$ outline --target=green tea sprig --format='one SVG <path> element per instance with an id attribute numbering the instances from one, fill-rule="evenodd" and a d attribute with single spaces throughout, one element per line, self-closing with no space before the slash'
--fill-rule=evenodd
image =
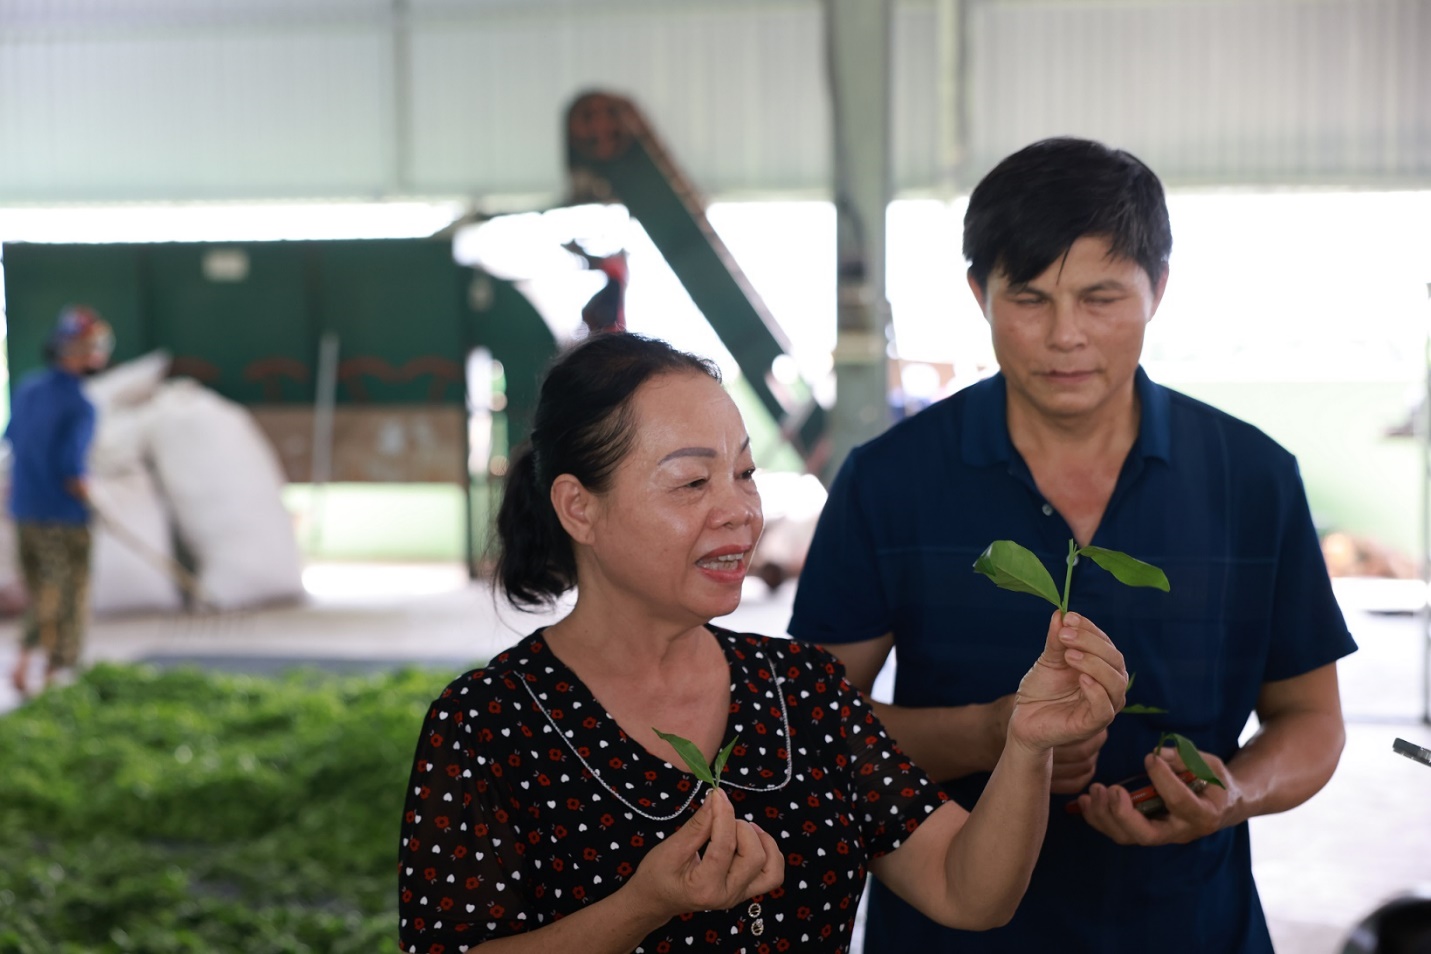
<path id="1" fill-rule="evenodd" d="M 1086 556 L 1125 585 L 1154 588 L 1170 593 L 1170 585 L 1165 573 L 1159 568 L 1121 552 L 1093 546 L 1079 547 L 1073 539 L 1068 542 L 1064 587 L 1060 594 L 1048 569 L 1033 552 L 1011 540 L 996 540 L 975 561 L 974 570 L 990 579 L 1000 588 L 1039 596 L 1057 607 L 1062 615 L 1068 613 L 1073 567 L 1081 556 Z M 1163 732 L 1153 751 L 1161 749 L 1166 741 L 1172 741 L 1187 769 L 1204 782 L 1225 788 L 1224 784 L 1211 769 L 1191 741 L 1178 733 Z M 1125 706 L 1122 711 L 1131 714 L 1159 714 L 1167 711 L 1156 707 L 1135 704 Z M 1131 689 L 1134 677 L 1130 676 L 1127 688 Z"/>
<path id="2" fill-rule="evenodd" d="M 1125 585 L 1156 588 L 1164 592 L 1170 592 L 1169 582 L 1161 569 L 1121 552 L 1093 546 L 1079 548 L 1074 540 L 1069 541 L 1063 592 L 1059 593 L 1050 574 L 1039 558 L 1030 550 L 1010 540 L 1000 540 L 992 542 L 974 563 L 974 570 L 990 578 L 1000 588 L 1040 596 L 1064 613 L 1068 612 L 1073 567 L 1080 557 L 1086 556 Z"/>
<path id="3" fill-rule="evenodd" d="M 738 741 L 738 735 L 719 751 L 710 767 L 705 762 L 704 755 L 694 743 L 680 736 L 663 732 L 653 727 L 653 731 L 663 740 L 671 744 L 697 778 L 715 788 L 719 788 L 721 774 L 730 754 Z"/>

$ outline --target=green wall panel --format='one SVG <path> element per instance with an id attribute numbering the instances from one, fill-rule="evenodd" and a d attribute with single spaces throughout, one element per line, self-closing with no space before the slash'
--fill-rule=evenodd
<path id="1" fill-rule="evenodd" d="M 464 393 L 464 339 L 460 309 L 464 270 L 453 262 L 450 245 L 444 242 L 389 240 L 323 243 L 317 293 L 320 327 L 339 336 L 339 397 L 346 402 L 392 403 L 396 402 L 461 403 Z"/>
<path id="2" fill-rule="evenodd" d="M 314 399 L 313 357 L 316 351 L 312 309 L 307 288 L 307 272 L 311 269 L 314 250 L 290 243 L 258 243 L 217 246 L 197 244 L 152 245 L 142 251 L 143 275 L 151 341 L 168 349 L 175 358 L 175 373 L 192 376 L 239 403 L 308 403 Z M 247 262 L 247 275 L 241 280 L 212 280 L 204 274 L 204 257 L 213 253 L 242 255 Z"/>
<path id="3" fill-rule="evenodd" d="M 61 245 L 10 243 L 4 246 L 8 362 L 12 384 L 26 373 L 43 366 L 42 344 L 51 331 L 60 308 L 69 303 L 87 303 L 98 309 L 113 326 L 116 337 L 115 360 L 120 361 L 138 356 L 148 349 L 149 334 L 144 326 L 139 246 L 127 245 Z"/>
<path id="4" fill-rule="evenodd" d="M 556 351 L 556 341 L 535 309 L 511 284 L 454 263 L 448 242 L 429 240 L 364 240 L 360 241 L 79 245 L 8 244 L 4 250 L 11 379 L 42 365 L 41 346 L 62 304 L 81 300 L 99 309 L 116 329 L 116 362 L 164 347 L 175 357 L 175 373 L 196 377 L 225 397 L 246 404 L 311 404 L 315 397 L 319 343 L 325 331 L 337 336 L 339 348 L 337 400 L 340 404 L 461 404 L 465 399 L 465 356 L 471 348 L 486 345 L 506 367 L 511 381 L 510 408 L 524 422 L 528 419 L 538 376 Z M 229 269 L 213 269 L 214 257 L 230 262 Z"/>

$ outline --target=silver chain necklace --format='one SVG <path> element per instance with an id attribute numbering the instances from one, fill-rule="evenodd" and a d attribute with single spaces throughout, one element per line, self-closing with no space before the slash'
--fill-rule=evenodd
<path id="1" fill-rule="evenodd" d="M 701 783 L 697 783 L 690 795 L 672 814 L 660 815 L 650 813 L 626 799 L 618 790 L 605 781 L 584 757 L 538 698 L 527 679 L 521 678 L 520 683 L 553 730 L 591 776 L 614 797 L 633 812 L 653 821 L 665 822 L 676 818 L 690 806 L 701 789 Z M 754 792 L 774 791 L 784 788 L 793 779 L 793 744 L 791 740 L 788 711 L 783 690 L 783 681 L 775 672 L 775 668 L 757 648 L 754 653 L 763 660 L 774 681 L 781 711 L 782 727 L 786 741 L 786 775 L 779 783 L 763 787 L 742 785 L 728 779 L 722 783 L 728 786 Z"/>

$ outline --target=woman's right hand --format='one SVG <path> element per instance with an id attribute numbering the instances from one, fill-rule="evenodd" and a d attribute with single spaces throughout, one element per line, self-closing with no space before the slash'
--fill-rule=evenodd
<path id="1" fill-rule="evenodd" d="M 753 896 L 773 890 L 784 881 L 784 856 L 771 836 L 753 823 L 736 819 L 727 794 L 713 788 L 693 818 L 651 850 L 640 863 L 628 886 L 663 921 L 689 912 L 728 909 Z"/>
<path id="2" fill-rule="evenodd" d="M 1122 654 L 1096 625 L 1078 614 L 1053 611 L 1044 650 L 1020 683 L 1009 725 L 1009 740 L 1017 739 L 1032 749 L 1051 749 L 1097 737 L 1124 706 L 1129 677 Z"/>

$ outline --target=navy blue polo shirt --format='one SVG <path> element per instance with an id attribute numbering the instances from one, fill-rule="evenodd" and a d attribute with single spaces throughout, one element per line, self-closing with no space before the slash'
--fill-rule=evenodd
<path id="1" fill-rule="evenodd" d="M 95 426 L 95 409 L 82 390 L 80 377 L 54 367 L 28 374 L 15 389 L 10 420 L 4 435 L 12 447 L 10 513 L 17 521 L 86 524 L 89 518 L 83 503 L 67 491 L 65 481 L 86 474 L 86 461 Z"/>
<path id="2" fill-rule="evenodd" d="M 1233 756 L 1263 684 L 1304 674 L 1354 651 L 1355 645 L 1334 597 L 1294 457 L 1257 429 L 1196 400 L 1153 383 L 1140 367 L 1134 382 L 1141 409 L 1140 428 L 1092 543 L 1156 564 L 1167 573 L 1172 592 L 1127 588 L 1087 559 L 1073 569 L 1070 608 L 1089 617 L 1115 641 L 1137 679 L 1128 701 L 1167 709 L 1166 715 L 1119 715 L 1098 760 L 1097 781 L 1113 783 L 1139 772 L 1162 731 L 1178 731 L 1225 760 Z M 789 633 L 819 645 L 863 641 L 893 631 L 898 658 L 893 702 L 913 707 L 985 703 L 1012 692 L 1043 647 L 1051 606 L 1037 597 L 1002 590 L 971 568 L 978 555 L 995 539 L 1011 539 L 1038 553 L 1061 588 L 1071 528 L 1044 499 L 1007 432 L 1005 380 L 998 374 L 936 404 L 853 451 L 834 482 L 800 578 Z M 1070 796 L 1054 796 L 1046 840 L 1026 898 L 1010 925 L 984 933 L 939 928 L 873 881 L 865 951 L 1061 952 L 1272 952 L 1252 875 L 1247 824 L 1215 833 L 1188 846 L 1121 847 L 1064 810 Z M 971 809 L 988 777 L 982 773 L 945 784 L 957 801 Z"/>

